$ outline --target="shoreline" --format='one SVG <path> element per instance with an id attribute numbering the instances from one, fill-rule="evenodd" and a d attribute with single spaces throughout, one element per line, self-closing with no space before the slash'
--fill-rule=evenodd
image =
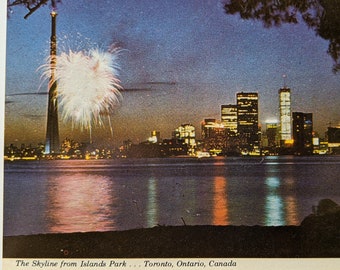
<path id="1" fill-rule="evenodd" d="M 21 236 L 5 236 L 3 240 L 3 258 L 10 258 L 283 258 L 340 257 L 340 248 L 339 241 L 335 242 L 321 241 L 317 239 L 310 241 L 310 235 L 315 235 L 301 226 L 286 226 L 272 227 L 250 226 L 220 226 L 200 225 L 198 226 L 162 226 L 151 228 L 122 231 L 96 232 L 56 234 L 45 234 Z"/>
<path id="2" fill-rule="evenodd" d="M 18 236 L 5 236 L 3 240 L 3 258 L 10 258 L 192 258 L 199 257 L 203 258 L 246 257 L 252 258 L 257 257 L 271 258 L 280 257 L 284 258 L 304 256 L 301 247 L 301 228 L 297 226 L 263 227 L 259 226 L 222 226 L 200 225 L 198 226 L 161 226 L 150 228 L 121 231 L 45 234 Z"/>

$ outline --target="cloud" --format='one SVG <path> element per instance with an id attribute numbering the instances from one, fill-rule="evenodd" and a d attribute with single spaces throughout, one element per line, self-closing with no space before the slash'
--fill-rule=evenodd
<path id="1" fill-rule="evenodd" d="M 155 89 L 147 88 L 124 88 L 120 91 L 123 92 L 135 92 L 148 91 L 152 91 Z"/>
<path id="2" fill-rule="evenodd" d="M 174 85 L 178 84 L 174 81 L 148 81 L 150 82 L 146 82 L 145 84 L 154 85 Z"/>
<path id="3" fill-rule="evenodd" d="M 33 120 L 39 120 L 47 117 L 44 115 L 28 114 L 27 114 L 22 115 L 26 118 Z"/>
<path id="4" fill-rule="evenodd" d="M 45 92 L 35 92 L 37 93 L 31 92 L 28 92 L 24 93 L 18 93 L 5 95 L 8 97 L 11 96 L 16 96 L 31 95 L 46 95 L 49 93 Z"/>
<path id="5" fill-rule="evenodd" d="M 6 99 L 5 104 L 11 104 L 15 103 L 15 102 L 11 100 L 7 100 Z"/>

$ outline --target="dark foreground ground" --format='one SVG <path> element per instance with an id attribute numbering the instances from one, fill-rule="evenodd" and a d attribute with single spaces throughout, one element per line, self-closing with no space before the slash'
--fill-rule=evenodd
<path id="1" fill-rule="evenodd" d="M 10 258 L 185 258 L 192 258 L 199 257 L 203 258 L 218 257 L 268 258 L 325 257 L 340 257 L 340 210 L 310 215 L 298 226 L 267 227 L 255 226 L 161 226 L 153 228 L 111 232 L 100 232 L 57 234 L 47 234 L 24 236 L 11 236 L 3 238 L 3 258 Z"/>

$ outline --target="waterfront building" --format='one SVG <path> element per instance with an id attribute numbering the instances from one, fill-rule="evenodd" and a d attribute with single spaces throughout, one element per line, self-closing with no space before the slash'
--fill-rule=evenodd
<path id="1" fill-rule="evenodd" d="M 209 151 L 213 154 L 220 154 L 222 151 L 226 146 L 226 130 L 225 126 L 221 123 L 217 122 L 216 119 L 204 119 L 201 124 L 202 134 L 202 146 L 204 151 Z"/>
<path id="2" fill-rule="evenodd" d="M 195 147 L 196 143 L 195 127 L 193 125 L 189 124 L 183 124 L 177 128 L 174 132 L 174 138 L 181 140 L 191 148 Z"/>
<path id="3" fill-rule="evenodd" d="M 214 126 L 217 124 L 216 119 L 210 118 L 206 118 L 208 119 L 204 119 L 201 123 L 201 132 L 202 140 L 212 137 L 213 137 L 214 133 Z"/>
<path id="4" fill-rule="evenodd" d="M 267 121 L 266 124 L 266 135 L 268 142 L 268 147 L 278 147 L 279 145 L 279 126 L 277 121 Z"/>
<path id="5" fill-rule="evenodd" d="M 182 124 L 181 126 L 176 129 L 173 133 L 173 138 L 182 142 L 187 145 L 189 153 L 189 154 L 193 154 L 196 147 L 196 139 L 195 128 L 193 125 L 189 124 Z"/>
<path id="6" fill-rule="evenodd" d="M 221 105 L 221 122 L 225 127 L 227 131 L 227 133 L 232 134 L 237 134 L 237 105 L 235 104 L 230 104 L 226 105 Z"/>
<path id="7" fill-rule="evenodd" d="M 224 150 L 224 154 L 227 155 L 238 155 L 239 153 L 239 143 L 237 125 L 237 105 L 235 104 L 229 104 L 225 105 L 221 105 L 221 122 L 225 127 L 226 144 Z"/>
<path id="8" fill-rule="evenodd" d="M 338 127 L 328 127 L 326 135 L 327 135 L 329 152 L 332 154 L 340 154 L 340 126 L 336 126 Z"/>
<path id="9" fill-rule="evenodd" d="M 161 141 L 160 136 L 160 132 L 155 130 L 151 132 L 151 137 L 149 137 L 147 141 L 151 143 L 159 143 Z"/>
<path id="10" fill-rule="evenodd" d="M 290 88 L 284 87 L 280 89 L 279 90 L 279 102 L 280 122 L 280 139 L 282 144 L 286 143 L 284 142 L 286 141 L 290 141 L 292 138 L 292 132 L 291 127 L 292 123 L 291 116 L 291 92 Z"/>
<path id="11" fill-rule="evenodd" d="M 237 129 L 239 137 L 240 148 L 241 152 L 246 153 L 259 153 L 260 145 L 259 117 L 258 104 L 258 93 L 252 92 L 246 93 L 242 92 L 236 94 L 237 104 Z"/>
<path id="12" fill-rule="evenodd" d="M 178 156 L 193 155 L 194 153 L 193 147 L 189 149 L 188 145 L 182 140 L 180 140 L 176 138 L 171 138 L 173 139 L 164 139 L 160 145 L 161 149 L 161 156 Z"/>
<path id="13" fill-rule="evenodd" d="M 295 154 L 300 155 L 309 155 L 313 153 L 313 117 L 312 113 L 294 112 L 293 113 L 293 137 L 294 143 L 293 145 Z"/>
<path id="14" fill-rule="evenodd" d="M 280 144 L 279 127 L 279 123 L 275 120 L 265 121 L 265 128 L 264 133 L 261 137 L 261 146 L 262 150 L 265 155 L 277 155 L 278 153 L 279 148 Z"/>

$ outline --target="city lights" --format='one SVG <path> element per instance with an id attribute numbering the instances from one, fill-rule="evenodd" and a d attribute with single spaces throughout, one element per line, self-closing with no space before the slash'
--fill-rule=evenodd
<path id="1" fill-rule="evenodd" d="M 236 93 L 237 104 L 221 105 L 221 119 L 207 118 L 201 121 L 201 138 L 198 138 L 195 126 L 191 124 L 182 124 L 172 132 L 172 139 L 162 139 L 160 131 L 153 130 L 145 141 L 135 144 L 129 140 L 124 141 L 119 147 L 111 146 L 100 149 L 91 144 L 80 143 L 69 139 L 64 140 L 60 148 L 59 154 L 53 155 L 44 155 L 44 145 L 33 147 L 9 145 L 5 150 L 5 159 L 13 161 L 19 159 L 32 160 L 49 158 L 58 159 L 93 159 L 139 157 L 154 157 L 183 156 L 203 158 L 218 156 L 234 156 L 247 155 L 252 156 L 293 154 L 297 155 L 326 154 L 338 154 L 340 147 L 340 127 L 328 127 L 326 140 L 319 137 L 313 130 L 313 113 L 294 112 L 290 115 L 286 113 L 292 109 L 286 108 L 284 120 L 285 130 L 292 131 L 291 139 L 282 139 L 288 138 L 289 133 L 282 134 L 282 123 L 276 119 L 266 119 L 263 131 L 259 126 L 258 93 L 243 93 Z M 288 104 L 282 100 L 281 89 L 279 93 L 279 102 Z M 283 93 L 291 92 L 285 88 Z M 282 112 L 282 106 L 279 106 L 280 112 Z M 286 122 L 287 118 L 292 120 Z"/>

